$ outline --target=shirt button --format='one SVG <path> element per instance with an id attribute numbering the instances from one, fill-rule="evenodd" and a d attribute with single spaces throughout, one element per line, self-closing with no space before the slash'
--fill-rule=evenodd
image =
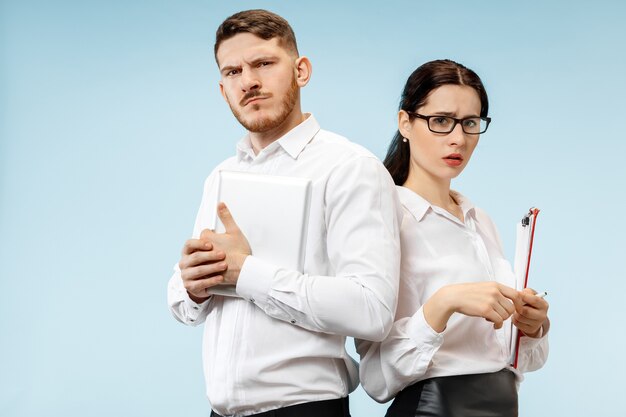
<path id="1" fill-rule="evenodd" d="M 296 322 L 297 321 L 293 319 L 291 320 L 290 321 L 291 324 L 295 324 Z"/>
<path id="2" fill-rule="evenodd" d="M 200 308 L 197 306 L 193 306 L 194 311 L 195 310 L 198 310 Z"/>
<path id="3" fill-rule="evenodd" d="M 195 322 L 195 320 L 194 319 L 190 319 L 190 322 Z"/>
<path id="4" fill-rule="evenodd" d="M 248 300 L 252 303 L 255 303 L 255 299 L 254 298 L 250 298 L 250 300 Z"/>

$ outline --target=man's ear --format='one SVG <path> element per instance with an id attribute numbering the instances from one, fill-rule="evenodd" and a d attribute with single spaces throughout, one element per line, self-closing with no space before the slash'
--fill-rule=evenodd
<path id="1" fill-rule="evenodd" d="M 296 80 L 299 87 L 304 87 L 309 81 L 311 77 L 312 73 L 312 66 L 310 60 L 305 56 L 301 56 L 296 59 L 295 64 L 296 76 Z"/>
<path id="2" fill-rule="evenodd" d="M 398 114 L 398 129 L 401 135 L 406 138 L 410 138 L 410 133 L 412 129 L 412 126 L 410 118 L 407 112 L 401 109 Z"/>
<path id="3" fill-rule="evenodd" d="M 219 84 L 220 92 L 222 96 L 228 104 L 228 100 L 226 94 L 224 90 L 224 87 L 222 81 L 220 81 Z"/>

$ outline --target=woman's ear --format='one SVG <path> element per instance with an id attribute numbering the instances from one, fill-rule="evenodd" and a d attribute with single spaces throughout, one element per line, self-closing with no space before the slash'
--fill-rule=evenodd
<path id="1" fill-rule="evenodd" d="M 412 129 L 412 123 L 410 118 L 408 114 L 405 110 L 400 110 L 398 114 L 398 129 L 401 135 L 405 138 L 410 138 Z"/>
<path id="2" fill-rule="evenodd" d="M 296 68 L 296 79 L 297 83 L 300 88 L 304 87 L 309 81 L 311 77 L 312 73 L 312 66 L 310 60 L 305 56 L 300 56 L 295 60 Z"/>

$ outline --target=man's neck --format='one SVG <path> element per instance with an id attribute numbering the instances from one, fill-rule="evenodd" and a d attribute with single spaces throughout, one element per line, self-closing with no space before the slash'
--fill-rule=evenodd
<path id="1" fill-rule="evenodd" d="M 273 129 L 263 132 L 249 132 L 250 141 L 255 154 L 257 154 L 266 147 L 280 138 L 304 121 L 306 117 L 299 108 L 295 108 L 284 121 L 283 123 Z"/>

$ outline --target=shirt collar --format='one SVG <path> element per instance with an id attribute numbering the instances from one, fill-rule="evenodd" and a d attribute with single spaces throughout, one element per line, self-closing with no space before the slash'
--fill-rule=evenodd
<path id="1" fill-rule="evenodd" d="M 278 147 L 282 147 L 292 158 L 296 159 L 306 146 L 320 130 L 320 125 L 311 113 L 304 113 L 305 120 L 296 126 L 280 138 L 265 148 L 261 151 L 266 154 L 275 151 Z M 236 144 L 237 156 L 239 161 L 245 156 L 255 158 L 249 134 L 247 134 Z"/>
<path id="2" fill-rule="evenodd" d="M 401 186 L 396 186 L 402 204 L 408 209 L 418 222 L 421 221 L 429 209 L 433 209 L 433 205 L 421 196 L 408 188 Z M 451 194 L 460 206 L 462 210 L 464 218 L 467 218 L 469 213 L 473 215 L 475 207 L 471 201 L 459 192 L 451 190 Z M 443 209 L 437 207 L 438 211 Z"/>
<path id="3" fill-rule="evenodd" d="M 305 120 L 283 136 L 278 141 L 280 145 L 292 158 L 296 159 L 306 146 L 320 130 L 320 126 L 312 114 L 308 113 L 304 113 Z"/>
<path id="4" fill-rule="evenodd" d="M 401 202 L 404 207 L 409 210 L 418 222 L 422 219 L 430 207 L 430 203 L 418 194 L 411 190 L 405 187 L 401 186 L 397 186 L 396 188 Z"/>
<path id="5" fill-rule="evenodd" d="M 246 156 L 252 159 L 254 159 L 255 156 L 251 142 L 248 133 L 237 143 L 236 147 L 237 159 L 239 162 Z"/>
<path id="6" fill-rule="evenodd" d="M 472 201 L 465 196 L 454 190 L 450 190 L 453 197 L 457 202 L 461 208 L 465 219 L 469 214 L 473 214 L 475 210 L 475 206 Z"/>

